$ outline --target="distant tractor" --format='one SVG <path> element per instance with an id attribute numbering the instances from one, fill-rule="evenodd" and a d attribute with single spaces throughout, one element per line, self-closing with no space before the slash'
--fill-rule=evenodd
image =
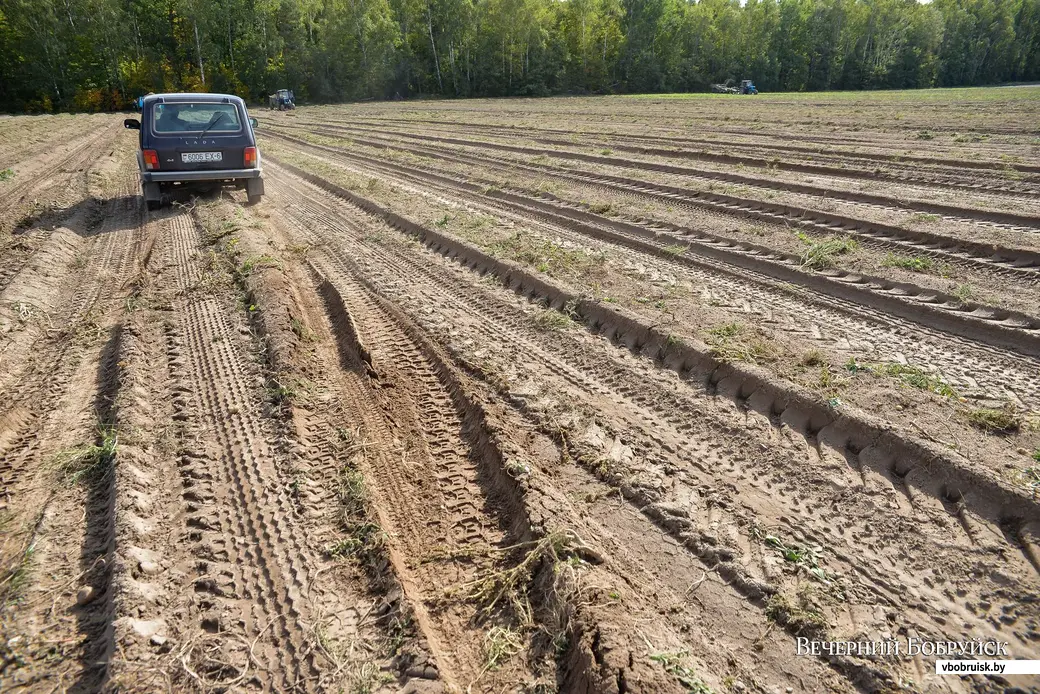
<path id="1" fill-rule="evenodd" d="M 710 87 L 713 93 L 732 94 L 747 94 L 754 95 L 759 93 L 752 81 L 747 79 L 741 81 L 740 86 L 732 86 L 734 80 L 730 79 L 723 84 L 714 84 Z"/>
<path id="2" fill-rule="evenodd" d="M 293 90 L 281 89 L 269 96 L 269 109 L 278 109 L 279 111 L 290 110 L 295 110 L 295 104 Z"/>

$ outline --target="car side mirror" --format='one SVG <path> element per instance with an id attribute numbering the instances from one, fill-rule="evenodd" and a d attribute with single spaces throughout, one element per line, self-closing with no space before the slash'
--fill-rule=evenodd
<path id="1" fill-rule="evenodd" d="M 128 118 L 124 120 L 124 128 L 128 129 L 141 130 L 141 124 L 139 120 L 132 118 Z"/>
<path id="2" fill-rule="evenodd" d="M 258 120 L 254 117 L 249 117 L 249 122 L 252 128 L 254 128 L 254 129 L 258 127 Z"/>

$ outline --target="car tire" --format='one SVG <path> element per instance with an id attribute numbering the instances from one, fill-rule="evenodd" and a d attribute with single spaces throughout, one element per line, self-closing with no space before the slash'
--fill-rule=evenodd
<path id="1" fill-rule="evenodd" d="M 247 205 L 252 206 L 258 204 L 262 198 L 262 194 L 248 194 L 247 197 Z"/>
<path id="2" fill-rule="evenodd" d="M 162 200 L 147 200 L 146 203 L 147 210 L 152 211 L 156 211 L 162 208 Z"/>

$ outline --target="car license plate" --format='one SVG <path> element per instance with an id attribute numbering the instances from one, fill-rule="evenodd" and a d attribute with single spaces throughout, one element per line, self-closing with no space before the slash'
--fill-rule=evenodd
<path id="1" fill-rule="evenodd" d="M 222 161 L 222 152 L 193 152 L 191 153 L 182 153 L 181 157 L 183 163 L 193 163 L 216 162 Z"/>

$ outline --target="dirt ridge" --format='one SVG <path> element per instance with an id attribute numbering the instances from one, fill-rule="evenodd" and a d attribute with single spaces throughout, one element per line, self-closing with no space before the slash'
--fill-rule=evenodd
<path id="1" fill-rule="evenodd" d="M 1031 355 L 1040 355 L 1040 329 L 1038 319 L 1023 313 L 965 303 L 955 297 L 909 284 L 841 271 L 806 272 L 801 269 L 801 259 L 762 247 L 676 227 L 674 239 L 686 243 L 688 249 L 708 258 L 760 273 L 773 278 L 806 286 L 823 294 L 871 307 L 878 307 L 902 318 L 969 339 Z M 425 180 L 442 180 L 451 186 L 513 205 L 524 205 L 529 215 L 541 216 L 573 228 L 576 220 L 582 230 L 597 238 L 605 238 L 660 256 L 662 249 L 639 240 L 619 236 L 612 232 L 588 226 L 588 222 L 636 234 L 644 238 L 659 239 L 670 231 L 659 223 L 640 225 L 602 216 L 580 209 L 576 210 L 504 191 L 487 190 L 480 185 L 430 173 L 410 174 L 409 168 L 350 153 L 350 156 L 376 167 L 419 177 Z M 695 259 L 680 257 L 680 262 L 697 263 Z M 325 149 L 321 146 L 300 143 L 315 149 Z"/>
<path id="2" fill-rule="evenodd" d="M 621 167 L 677 174 L 696 180 L 715 180 L 761 188 L 841 200 L 889 209 L 910 210 L 941 215 L 947 218 L 995 223 L 1005 228 L 1024 231 L 1040 231 L 1040 216 L 1019 214 L 993 210 L 981 210 L 916 200 L 900 199 L 855 191 L 840 190 L 805 184 L 713 170 L 684 167 L 671 167 L 657 163 L 598 155 L 592 155 L 560 149 L 538 150 L 510 145 L 509 151 L 571 159 Z M 684 157 L 694 153 L 652 149 L 612 144 L 613 149 L 652 156 Z M 495 148 L 498 143 L 452 139 L 444 141 L 448 144 Z M 749 164 L 767 170 L 779 164 L 763 160 L 730 162 L 721 157 L 721 163 Z M 542 144 L 570 147 L 576 147 L 570 140 L 534 140 Z M 312 123 L 309 132 L 333 134 L 327 127 Z M 373 131 L 380 139 L 395 142 L 385 131 Z M 711 196 L 708 200 L 733 201 L 732 196 Z M 422 140 L 440 141 L 423 135 Z M 407 137 L 414 137 L 408 132 L 399 132 Z M 808 214 L 807 210 L 797 209 L 801 214 Z M 344 131 L 350 131 L 352 127 L 344 127 Z M 878 226 L 888 231 L 892 228 Z M 713 161 L 716 155 L 708 155 Z"/>
<path id="3" fill-rule="evenodd" d="M 571 295 L 547 279 L 534 276 L 519 266 L 491 257 L 471 245 L 419 225 L 345 189 L 281 161 L 277 165 L 345 199 L 407 233 L 415 236 L 438 252 L 455 259 L 478 272 L 491 272 L 518 294 L 544 301 L 558 309 L 570 304 L 591 329 L 636 352 L 648 354 L 665 366 L 700 378 L 770 418 L 787 416 L 812 438 L 826 427 L 835 425 L 842 429 L 846 446 L 857 452 L 876 445 L 892 452 L 894 458 L 918 461 L 898 470 L 901 478 L 920 465 L 931 471 L 929 490 L 936 498 L 959 497 L 981 514 L 1000 524 L 1023 526 L 1040 520 L 1040 507 L 1032 497 L 998 479 L 979 473 L 954 456 L 926 441 L 910 439 L 894 433 L 885 422 L 862 412 L 835 411 L 827 402 L 789 385 L 779 384 L 763 370 L 746 365 L 721 362 L 704 343 L 676 345 L 660 332 L 621 309 Z"/>

